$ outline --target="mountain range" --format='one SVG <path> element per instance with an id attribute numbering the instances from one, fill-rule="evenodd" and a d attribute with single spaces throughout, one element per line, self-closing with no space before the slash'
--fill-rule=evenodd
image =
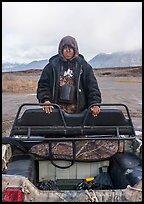
<path id="1" fill-rule="evenodd" d="M 120 52 L 115 52 L 110 54 L 102 53 L 101 53 L 97 55 L 89 61 L 89 64 L 94 68 L 105 68 L 122 67 L 140 66 L 142 65 L 142 51 L 140 48 L 139 50 Z"/>
<path id="2" fill-rule="evenodd" d="M 23 63 L 22 64 L 18 63 L 3 63 L 2 66 L 2 72 L 13 71 L 20 71 L 32 69 L 43 69 L 44 67 L 49 61 L 45 59 L 46 60 L 38 60 L 38 61 L 36 60 L 31 62 L 27 64 Z"/>
<path id="3" fill-rule="evenodd" d="M 93 68 L 106 68 L 125 67 L 142 66 L 142 49 L 138 49 L 140 50 L 118 52 L 114 52 L 110 54 L 102 53 L 98 54 L 94 57 L 88 62 Z M 49 61 L 47 59 L 43 60 L 33 61 L 27 64 L 21 63 L 23 64 L 15 63 L 2 63 L 2 72 L 12 71 L 16 71 L 34 69 L 43 69 L 45 66 Z"/>

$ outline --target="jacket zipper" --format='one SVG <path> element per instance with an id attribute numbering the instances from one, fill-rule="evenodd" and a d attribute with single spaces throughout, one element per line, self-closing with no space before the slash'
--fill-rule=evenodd
<path id="1" fill-rule="evenodd" d="M 56 79 L 55 75 L 55 71 L 53 66 L 52 65 L 54 77 L 53 90 L 52 94 L 53 100 L 54 102 L 54 98 L 55 86 L 55 77 Z"/>
<path id="2" fill-rule="evenodd" d="M 77 87 L 78 85 L 77 94 L 77 111 L 78 109 L 78 98 L 80 85 L 80 77 L 82 73 L 82 65 L 81 65 L 79 74 L 78 79 L 78 83 Z"/>

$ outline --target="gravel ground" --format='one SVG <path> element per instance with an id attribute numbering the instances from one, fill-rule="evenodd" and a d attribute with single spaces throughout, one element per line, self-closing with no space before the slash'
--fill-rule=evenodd
<path id="1" fill-rule="evenodd" d="M 140 131 L 142 131 L 142 83 L 138 82 L 142 79 L 139 77 L 129 77 L 125 78 L 121 77 L 97 77 L 98 82 L 102 95 L 102 99 L 103 103 L 122 103 L 128 106 L 135 130 Z M 36 98 L 36 93 L 30 94 L 21 93 L 15 94 L 3 92 L 2 95 L 2 136 L 8 136 L 14 120 L 16 114 L 19 106 L 23 103 L 33 103 L 38 102 Z"/>

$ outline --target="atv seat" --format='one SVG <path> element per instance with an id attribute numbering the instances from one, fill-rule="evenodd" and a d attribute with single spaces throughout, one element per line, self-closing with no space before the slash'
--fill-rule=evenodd
<path id="1" fill-rule="evenodd" d="M 123 114 L 122 110 L 118 109 L 101 109 L 101 111 L 97 117 L 93 117 L 90 111 L 87 109 L 82 112 L 78 114 L 69 114 L 64 112 L 57 108 L 55 108 L 52 113 L 49 114 L 44 112 L 42 109 L 28 109 L 24 112 L 20 118 L 16 120 L 12 128 L 11 135 L 29 135 L 49 136 L 56 135 L 60 136 L 62 135 L 66 136 L 87 135 L 117 135 L 121 134 L 126 135 L 133 135 L 134 133 L 133 127 L 131 121 Z"/>

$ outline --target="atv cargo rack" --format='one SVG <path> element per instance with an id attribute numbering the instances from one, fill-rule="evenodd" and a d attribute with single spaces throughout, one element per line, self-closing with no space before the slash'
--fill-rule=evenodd
<path id="1" fill-rule="evenodd" d="M 61 109 L 59 105 L 55 104 L 51 104 L 54 108 L 53 112 L 49 114 L 45 112 L 41 107 L 50 104 L 36 103 L 23 103 L 19 108 L 13 125 L 11 130 L 10 137 L 16 137 L 23 139 L 31 139 L 36 138 L 42 140 L 42 138 L 45 140 L 54 140 L 61 141 L 65 140 L 69 141 L 70 140 L 74 140 L 97 139 L 107 139 L 105 138 L 112 139 L 125 140 L 134 139 L 136 137 L 133 125 L 128 108 L 125 104 L 94 104 L 100 106 L 101 110 L 97 117 L 93 117 L 90 110 L 91 106 L 89 108 L 78 114 L 70 114 L 66 113 Z M 41 106 L 38 108 L 27 108 L 22 112 L 22 108 L 29 106 Z M 123 108 L 117 108 L 121 106 Z M 111 108 L 104 108 L 109 107 Z M 81 137 L 86 136 L 88 137 Z"/>

